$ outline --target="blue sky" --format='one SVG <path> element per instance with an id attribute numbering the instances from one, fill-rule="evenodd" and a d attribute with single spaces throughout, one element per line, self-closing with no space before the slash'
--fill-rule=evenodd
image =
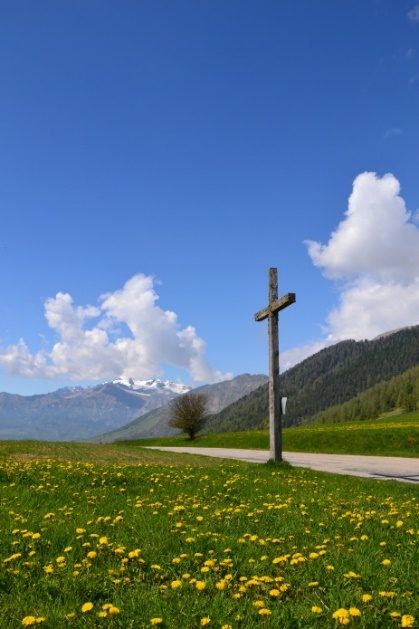
<path id="1" fill-rule="evenodd" d="M 321 347 L 344 338 L 370 338 L 384 330 L 419 323 L 419 44 L 419 3 L 415 0 L 185 1 L 17 1 L 3 5 L 0 27 L 0 209 L 1 213 L 0 390 L 27 394 L 52 390 L 67 383 L 87 383 L 124 375 L 142 379 L 157 375 L 187 382 L 213 381 L 227 374 L 267 372 L 267 324 L 253 322 L 253 314 L 267 303 L 267 268 L 278 266 L 281 292 L 297 292 L 297 303 L 281 315 L 282 369 Z"/>

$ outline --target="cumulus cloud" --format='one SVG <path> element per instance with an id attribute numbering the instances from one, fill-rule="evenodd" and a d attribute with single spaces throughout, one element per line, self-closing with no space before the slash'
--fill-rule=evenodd
<path id="1" fill-rule="evenodd" d="M 42 349 L 33 355 L 22 338 L 17 343 L 0 351 L 0 361 L 9 373 L 38 378 L 49 378 L 64 377 L 76 381 L 109 379 L 118 377 L 142 379 L 161 374 L 164 363 L 188 370 L 194 381 L 201 382 L 215 382 L 232 376 L 212 369 L 205 357 L 206 346 L 192 325 L 182 329 L 175 312 L 161 309 L 157 304 L 158 296 L 154 288 L 153 278 L 139 273 L 128 280 L 120 290 L 100 296 L 98 306 L 76 306 L 69 294 L 60 292 L 45 302 L 45 316 L 49 326 L 59 338 L 50 351 Z M 120 329 L 126 330 L 124 335 Z"/>
<path id="2" fill-rule="evenodd" d="M 411 220 L 411 215 L 407 210 L 403 198 L 399 195 L 400 185 L 398 181 L 391 173 L 380 178 L 374 173 L 363 173 L 355 179 L 352 193 L 349 199 L 348 209 L 343 220 L 332 234 L 327 244 L 323 245 L 314 241 L 306 241 L 309 254 L 314 264 L 322 269 L 326 277 L 350 279 L 354 277 L 371 276 L 385 282 L 392 281 L 410 282 L 418 277 L 419 261 L 419 230 Z"/>
<path id="3" fill-rule="evenodd" d="M 419 324 L 419 230 L 416 212 L 413 216 L 407 209 L 404 199 L 400 195 L 400 183 L 391 173 L 380 177 L 370 171 L 356 177 L 344 217 L 325 244 L 309 240 L 305 242 L 313 264 L 322 270 L 324 276 L 336 281 L 339 294 L 338 303 L 327 316 L 324 337 L 306 346 L 285 352 L 283 357 L 284 367 L 292 365 L 322 348 L 345 339 L 370 339 L 384 332 Z"/>

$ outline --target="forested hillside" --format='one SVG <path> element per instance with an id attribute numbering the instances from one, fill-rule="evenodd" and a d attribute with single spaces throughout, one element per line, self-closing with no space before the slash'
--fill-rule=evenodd
<path id="1" fill-rule="evenodd" d="M 337 406 L 333 406 L 319 413 L 312 418 L 312 423 L 324 423 L 371 419 L 377 418 L 382 414 L 400 408 L 407 412 L 416 410 L 419 406 L 419 365 L 389 380 L 384 381 L 365 391 L 349 401 Z"/>
<path id="2" fill-rule="evenodd" d="M 343 403 L 381 382 L 392 378 L 414 367 L 419 365 L 419 325 L 370 341 L 344 341 L 315 354 L 281 375 L 281 394 L 288 397 L 287 412 L 283 423 L 287 426 L 298 424 L 326 409 Z M 263 427 L 267 425 L 268 407 L 268 387 L 264 385 L 252 393 L 227 407 L 220 413 L 209 418 L 206 431 L 211 432 Z"/>

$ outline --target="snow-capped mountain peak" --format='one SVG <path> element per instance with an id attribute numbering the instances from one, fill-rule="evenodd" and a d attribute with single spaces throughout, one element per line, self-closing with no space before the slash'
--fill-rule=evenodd
<path id="1" fill-rule="evenodd" d="M 140 392 L 144 394 L 158 392 L 163 394 L 166 393 L 170 394 L 174 393 L 179 395 L 187 392 L 191 390 L 191 387 L 183 384 L 170 381 L 164 381 L 156 378 L 145 380 L 135 380 L 132 378 L 118 378 L 112 381 L 112 384 L 121 385 L 133 391 Z"/>

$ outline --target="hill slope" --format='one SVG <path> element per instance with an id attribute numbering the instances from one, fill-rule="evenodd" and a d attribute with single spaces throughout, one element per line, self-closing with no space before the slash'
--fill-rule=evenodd
<path id="1" fill-rule="evenodd" d="M 288 397 L 287 412 L 284 422 L 286 426 L 295 425 L 332 406 L 346 402 L 360 393 L 382 381 L 387 380 L 419 364 L 419 325 L 370 341 L 344 341 L 315 354 L 281 375 L 281 394 Z M 210 418 L 205 431 L 213 432 L 241 430 L 266 426 L 268 413 L 268 389 L 266 384 Z"/>
<path id="2" fill-rule="evenodd" d="M 145 414 L 119 429 L 93 439 L 90 441 L 106 443 L 115 441 L 136 439 L 144 437 L 161 436 L 176 434 L 178 431 L 168 426 L 170 415 L 170 403 L 165 406 Z M 267 376 L 243 374 L 231 380 L 209 385 L 204 385 L 193 390 L 194 393 L 204 393 L 208 399 L 207 409 L 209 413 L 217 413 L 224 408 L 267 382 Z"/>
<path id="3" fill-rule="evenodd" d="M 325 410 L 321 411 L 312 417 L 310 423 L 314 424 L 335 423 L 369 419 L 375 419 L 384 414 L 401 408 L 406 412 L 416 411 L 419 406 L 419 365 L 388 380 L 382 381 L 373 387 L 361 393 L 347 402 L 337 406 L 332 406 Z"/>

